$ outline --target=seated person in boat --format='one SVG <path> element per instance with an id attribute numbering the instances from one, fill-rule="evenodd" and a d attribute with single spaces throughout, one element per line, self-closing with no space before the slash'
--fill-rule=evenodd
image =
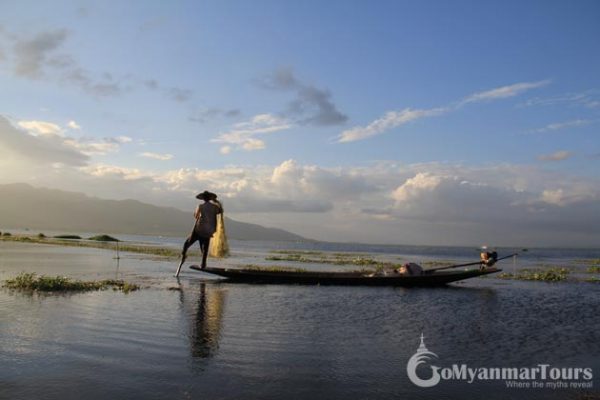
<path id="1" fill-rule="evenodd" d="M 480 253 L 481 262 L 482 266 L 491 267 L 495 264 L 498 258 L 498 255 L 496 251 L 485 251 L 485 250 Z"/>
<path id="2" fill-rule="evenodd" d="M 413 276 L 415 276 L 422 275 L 423 271 L 423 268 L 419 265 L 415 263 L 407 263 L 396 269 L 396 272 L 402 275 Z"/>

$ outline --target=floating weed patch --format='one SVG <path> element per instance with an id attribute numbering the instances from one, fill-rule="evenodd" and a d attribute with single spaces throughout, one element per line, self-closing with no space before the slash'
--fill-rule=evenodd
<path id="1" fill-rule="evenodd" d="M 592 265 L 588 267 L 586 271 L 588 273 L 600 273 L 600 265 Z"/>
<path id="2" fill-rule="evenodd" d="M 272 250 L 271 253 L 276 254 L 292 254 L 297 255 L 295 254 L 308 255 L 322 255 L 323 253 L 324 252 L 317 251 L 313 251 L 293 250 Z"/>
<path id="3" fill-rule="evenodd" d="M 66 277 L 58 276 L 53 277 L 24 272 L 14 278 L 4 281 L 4 287 L 11 289 L 30 291 L 53 292 L 91 291 L 111 289 L 115 290 L 120 290 L 126 293 L 140 289 L 138 285 L 126 282 L 122 280 L 81 281 Z"/>
<path id="4" fill-rule="evenodd" d="M 58 235 L 54 236 L 54 238 L 59 239 L 66 239 L 75 240 L 79 240 L 83 239 L 79 236 L 77 235 L 70 235 L 67 234 L 63 235 Z"/>
<path id="5" fill-rule="evenodd" d="M 383 264 L 379 261 L 374 259 L 353 255 L 354 258 L 338 257 L 332 258 L 326 257 L 314 258 L 310 258 L 301 253 L 289 253 L 284 255 L 268 256 L 264 260 L 271 261 L 281 261 L 292 262 L 311 263 L 324 264 L 343 265 L 366 266 L 373 266 Z"/>
<path id="6" fill-rule="evenodd" d="M 566 268 L 553 267 L 545 270 L 536 270 L 524 269 L 515 274 L 511 273 L 502 273 L 498 275 L 499 278 L 504 279 L 522 280 L 535 281 L 556 282 L 566 280 L 570 270 Z"/>
<path id="7" fill-rule="evenodd" d="M 90 237 L 88 240 L 91 240 L 105 242 L 119 242 L 119 240 L 111 236 L 104 234 L 100 235 L 98 235 Z"/>
<path id="8" fill-rule="evenodd" d="M 600 278 L 594 277 L 590 277 L 588 278 L 587 278 L 583 281 L 590 283 L 600 283 Z"/>

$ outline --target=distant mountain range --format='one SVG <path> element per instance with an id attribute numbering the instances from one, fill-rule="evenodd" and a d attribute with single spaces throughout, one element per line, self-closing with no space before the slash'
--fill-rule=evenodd
<path id="1" fill-rule="evenodd" d="M 156 206 L 134 200 L 108 200 L 91 197 L 81 193 L 34 187 L 22 183 L 0 185 L 0 230 L 13 229 L 50 230 L 70 232 L 83 232 L 140 234 L 174 236 L 187 236 L 193 225 L 193 218 L 190 212 L 186 212 L 173 208 Z M 228 237 L 232 239 L 251 240 L 305 241 L 303 237 L 281 229 L 269 228 L 254 224 L 239 222 L 226 217 L 226 226 Z"/>

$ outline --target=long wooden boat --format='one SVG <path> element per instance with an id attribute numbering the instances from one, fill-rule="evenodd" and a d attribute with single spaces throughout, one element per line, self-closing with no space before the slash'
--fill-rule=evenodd
<path id="1" fill-rule="evenodd" d="M 425 271 L 420 275 L 403 275 L 396 273 L 391 273 L 384 275 L 367 274 L 360 272 L 322 272 L 308 271 L 304 272 L 279 270 L 275 271 L 256 269 L 220 268 L 208 267 L 203 269 L 193 264 L 192 269 L 220 276 L 231 282 L 265 283 L 303 284 L 338 285 L 390 286 L 440 286 L 453 282 L 490 274 L 500 272 L 501 269 L 491 267 L 456 270 L 439 270 Z"/>

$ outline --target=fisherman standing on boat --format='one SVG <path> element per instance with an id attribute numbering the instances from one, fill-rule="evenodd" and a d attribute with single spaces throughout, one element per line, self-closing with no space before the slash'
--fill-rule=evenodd
<path id="1" fill-rule="evenodd" d="M 217 215 L 223 212 L 222 204 L 217 199 L 217 194 L 208 191 L 204 191 L 195 197 L 205 202 L 198 205 L 194 213 L 196 221 L 193 231 L 186 240 L 183 247 L 180 267 L 185 262 L 187 251 L 196 241 L 199 241 L 202 254 L 202 261 L 201 268 L 205 268 L 209 249 L 210 240 L 217 228 Z"/>

